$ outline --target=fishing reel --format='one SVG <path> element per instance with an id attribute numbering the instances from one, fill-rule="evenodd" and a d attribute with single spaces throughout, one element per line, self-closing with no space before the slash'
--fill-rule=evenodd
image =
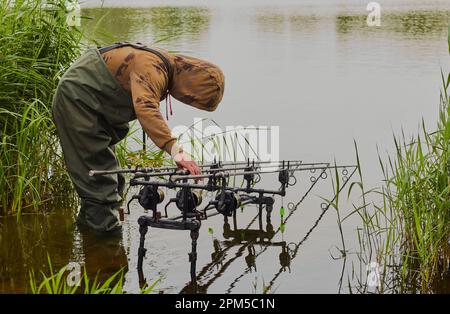
<path id="1" fill-rule="evenodd" d="M 250 190 L 253 184 L 260 180 L 259 179 L 255 180 L 255 175 L 253 172 L 257 169 L 254 165 L 250 166 L 245 167 L 244 172 L 245 173 L 243 177 L 246 182 L 247 191 L 248 190 Z"/>
<path id="2" fill-rule="evenodd" d="M 216 206 L 216 210 L 223 215 L 228 217 L 232 216 L 234 212 L 241 204 L 241 199 L 239 194 L 229 191 L 223 191 L 219 193 L 218 193 L 215 199 L 217 202 L 215 206 Z"/>
<path id="3" fill-rule="evenodd" d="M 219 180 L 220 179 L 215 176 L 210 176 L 207 183 L 208 187 L 212 188 L 218 185 Z M 221 168 L 222 167 L 219 163 L 214 160 L 214 163 L 210 165 L 210 170 L 216 170 Z"/>
<path id="4" fill-rule="evenodd" d="M 196 191 L 181 189 L 176 193 L 176 197 L 175 200 L 177 208 L 181 211 L 185 210 L 187 212 L 194 212 L 195 209 L 201 204 L 203 199 L 201 191 Z M 185 200 L 185 195 L 187 198 L 187 200 Z M 187 206 L 187 208 L 184 207 Z"/>
<path id="5" fill-rule="evenodd" d="M 139 192 L 137 196 L 138 201 L 141 206 L 145 209 L 149 209 L 155 211 L 156 211 L 157 205 L 163 202 L 165 197 L 164 191 L 155 186 L 147 185 L 149 186 L 143 186 L 141 190 Z"/>

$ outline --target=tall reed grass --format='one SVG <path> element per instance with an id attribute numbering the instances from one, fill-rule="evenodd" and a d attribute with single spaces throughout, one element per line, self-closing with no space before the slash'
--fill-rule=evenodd
<path id="1" fill-rule="evenodd" d="M 0 215 L 19 213 L 23 210 L 36 211 L 48 202 L 53 201 L 58 195 L 69 201 L 73 194 L 66 172 L 54 125 L 51 118 L 51 101 L 59 78 L 64 71 L 79 54 L 82 35 L 78 29 L 67 24 L 67 2 L 63 0 L 46 1 L 42 0 L 0 0 L 0 172 Z"/>
<path id="2" fill-rule="evenodd" d="M 439 292 L 439 283 L 449 275 L 450 267 L 450 105 L 448 90 L 450 79 L 450 74 L 446 77 L 442 73 L 442 90 L 440 94 L 440 109 L 436 131 L 430 133 L 422 121 L 421 134 L 411 139 L 407 139 L 404 134 L 394 138 L 395 148 L 395 158 L 389 157 L 386 162 L 380 157 L 380 166 L 384 176 L 384 185 L 377 189 L 366 190 L 360 170 L 360 181 L 352 185 L 351 189 L 359 188 L 362 195 L 362 205 L 355 206 L 355 210 L 343 219 L 355 214 L 361 216 L 362 228 L 358 229 L 360 267 L 353 270 L 349 283 L 358 278 L 356 287 L 359 292 L 367 292 L 373 289 L 377 292 L 418 292 L 422 293 Z M 380 280 L 375 287 L 370 287 L 367 282 L 366 266 L 373 262 L 380 264 Z M 371 196 L 381 196 L 381 202 L 370 201 Z"/>

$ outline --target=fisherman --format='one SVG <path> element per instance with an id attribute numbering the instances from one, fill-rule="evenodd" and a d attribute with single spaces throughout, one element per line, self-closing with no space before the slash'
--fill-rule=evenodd
<path id="1" fill-rule="evenodd" d="M 102 234 L 121 234 L 121 225 L 118 218 L 118 210 L 121 206 L 125 180 L 121 174 L 102 176 L 89 176 L 89 169 L 113 170 L 118 168 L 118 162 L 114 152 L 114 146 L 128 134 L 129 122 L 137 118 L 145 132 L 154 143 L 172 157 L 179 168 L 186 169 L 192 174 L 200 174 L 200 170 L 195 161 L 190 160 L 171 132 L 160 111 L 159 101 L 166 100 L 166 118 L 168 119 L 167 99 L 170 104 L 170 113 L 172 114 L 170 96 L 186 104 L 202 110 L 214 111 L 222 99 L 224 88 L 224 76 L 219 67 L 209 62 L 189 56 L 174 54 L 159 48 L 152 48 L 139 44 L 124 42 L 105 47 L 88 49 L 81 57 L 77 59 L 61 78 L 54 97 L 52 111 L 69 175 L 80 198 L 81 204 L 76 223 Z"/>

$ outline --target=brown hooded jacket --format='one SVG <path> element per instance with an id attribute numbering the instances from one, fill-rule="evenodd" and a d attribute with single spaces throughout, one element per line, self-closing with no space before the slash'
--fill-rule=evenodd
<path id="1" fill-rule="evenodd" d="M 157 146 L 170 154 L 176 142 L 159 109 L 159 103 L 167 96 L 167 92 L 179 101 L 199 109 L 209 111 L 214 111 L 222 99 L 224 88 L 224 76 L 219 67 L 209 62 L 195 58 L 182 55 L 173 55 L 164 50 L 151 47 L 163 55 L 171 63 L 173 70 L 172 84 L 169 90 L 168 84 L 169 80 L 167 71 L 164 62 L 156 54 L 129 46 L 125 46 L 107 51 L 101 54 L 108 68 L 121 86 L 127 91 L 131 93 L 136 116 L 146 133 Z"/>

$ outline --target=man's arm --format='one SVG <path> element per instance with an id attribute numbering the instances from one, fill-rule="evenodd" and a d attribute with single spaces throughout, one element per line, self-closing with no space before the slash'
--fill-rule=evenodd
<path id="1" fill-rule="evenodd" d="M 134 100 L 134 107 L 137 118 L 146 133 L 155 144 L 155 145 L 169 153 L 170 155 L 172 147 L 176 142 L 176 138 L 173 137 L 170 130 L 161 114 L 159 107 L 159 102 L 151 98 L 145 94 L 140 93 Z"/>

